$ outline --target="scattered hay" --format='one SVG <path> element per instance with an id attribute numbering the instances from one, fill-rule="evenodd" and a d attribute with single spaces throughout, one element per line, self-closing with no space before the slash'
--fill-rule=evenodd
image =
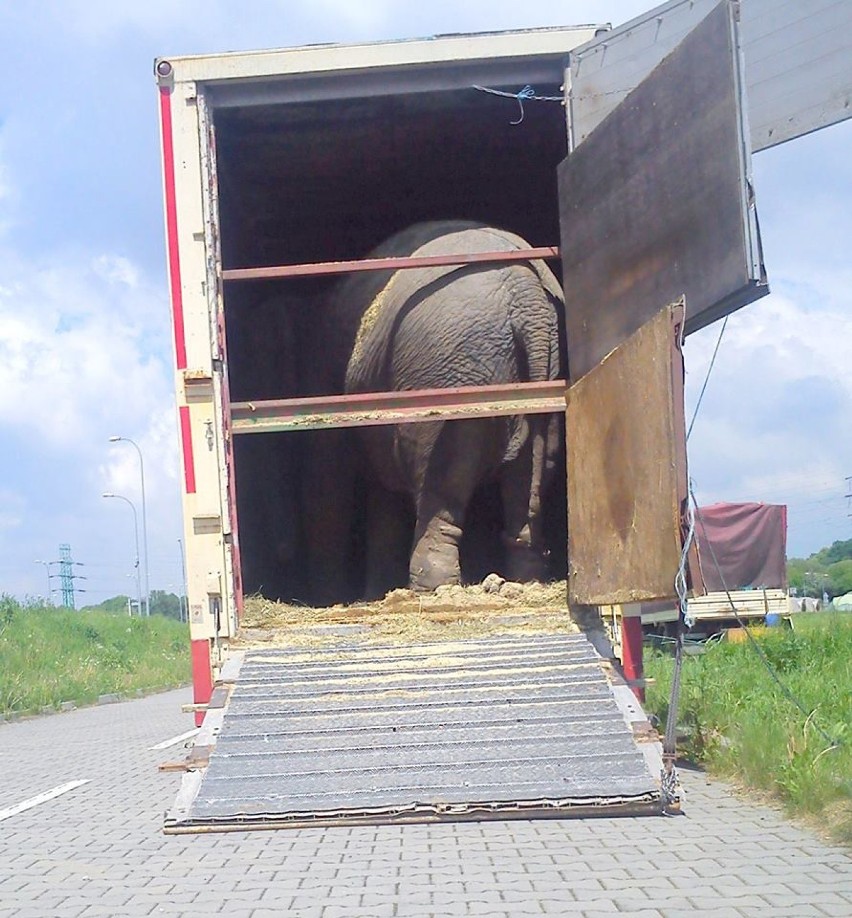
<path id="1" fill-rule="evenodd" d="M 287 646 L 304 647 L 338 643 L 344 638 L 347 643 L 373 642 L 406 644 L 453 641 L 499 635 L 521 636 L 534 634 L 578 631 L 567 612 L 566 583 L 537 584 L 502 583 L 493 593 L 494 582 L 490 581 L 486 589 L 483 585 L 439 587 L 433 594 L 419 594 L 407 589 L 393 590 L 380 601 L 318 608 L 274 602 L 259 596 L 247 597 L 240 637 L 236 643 L 245 646 Z"/>

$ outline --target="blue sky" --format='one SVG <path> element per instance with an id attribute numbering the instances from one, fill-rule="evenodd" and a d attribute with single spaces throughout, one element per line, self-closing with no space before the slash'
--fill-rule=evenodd
<path id="1" fill-rule="evenodd" d="M 624 21 L 650 7 L 648 2 L 581 0 L 522 4 L 490 0 L 416 5 L 388 0 L 286 2 L 267 0 L 123 3 L 100 0 L 29 3 L 0 0 L 0 47 L 7 74 L 0 91 L 0 592 L 40 595 L 46 590 L 45 572 L 33 559 L 56 560 L 60 543 L 68 541 L 87 578 L 83 602 L 134 591 L 132 517 L 128 506 L 100 497 L 109 490 L 139 501 L 138 463 L 132 447 L 107 443 L 112 433 L 134 438 L 145 454 L 152 588 L 179 589 L 180 505 L 165 272 L 156 95 L 151 72 L 154 56 L 282 46 L 320 42 L 377 40 L 456 32 Z M 754 499 L 789 503 L 789 553 L 801 555 L 852 534 L 844 476 L 852 476 L 852 276 L 848 240 L 852 238 L 852 125 L 848 122 L 755 156 L 756 188 L 772 295 L 731 318 L 690 445 L 690 461 L 699 501 Z M 719 330 L 716 325 L 687 340 L 688 416 L 700 388 Z"/>

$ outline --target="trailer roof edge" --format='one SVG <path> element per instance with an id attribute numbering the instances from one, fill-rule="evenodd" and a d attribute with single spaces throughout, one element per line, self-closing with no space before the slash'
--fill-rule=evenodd
<path id="1" fill-rule="evenodd" d="M 543 28 L 500 32 L 442 35 L 433 37 L 351 44 L 321 44 L 273 50 L 230 52 L 203 55 L 158 57 L 155 61 L 155 73 L 160 81 L 191 82 L 214 82 L 373 68 L 396 67 L 558 54 L 565 53 L 594 38 L 599 32 L 611 28 L 608 24 Z"/>

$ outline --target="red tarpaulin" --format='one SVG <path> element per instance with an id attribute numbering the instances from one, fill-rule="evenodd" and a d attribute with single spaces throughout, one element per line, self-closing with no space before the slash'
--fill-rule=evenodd
<path id="1" fill-rule="evenodd" d="M 717 503 L 696 510 L 695 530 L 700 568 L 705 587 L 708 592 L 752 588 L 786 588 L 786 506 L 758 503 Z"/>

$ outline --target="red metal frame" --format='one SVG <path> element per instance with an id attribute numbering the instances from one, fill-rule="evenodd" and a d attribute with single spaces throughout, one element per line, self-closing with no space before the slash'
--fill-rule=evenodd
<path id="1" fill-rule="evenodd" d="M 641 616 L 621 617 L 621 631 L 622 665 L 625 677 L 639 701 L 644 703 L 645 695 L 643 681 L 644 677 L 643 660 L 643 636 Z"/>
<path id="2" fill-rule="evenodd" d="M 232 431 L 236 434 L 271 432 L 277 430 L 316 429 L 454 420 L 469 418 L 548 413 L 565 411 L 566 381 L 558 380 L 485 386 L 359 394 L 233 403 L 230 407 Z"/>
<path id="3" fill-rule="evenodd" d="M 209 639 L 190 640 L 191 648 L 192 676 L 193 686 L 193 700 L 195 704 L 207 704 L 212 694 L 213 684 Z M 204 712 L 195 712 L 195 725 L 201 727 L 204 716 Z"/>
<path id="4" fill-rule="evenodd" d="M 179 406 L 180 426 L 186 494 L 195 493 L 196 487 L 192 438 L 189 410 L 189 406 Z"/>
<path id="5" fill-rule="evenodd" d="M 241 621 L 244 609 L 244 599 L 242 579 L 236 489 L 236 481 L 232 433 L 233 427 L 228 374 L 222 373 L 223 428 L 223 445 L 225 454 L 227 477 L 227 498 L 232 540 L 231 547 L 232 578 L 237 624 Z M 224 361 L 227 365 L 227 343 L 226 339 L 224 313 L 220 310 L 217 316 L 218 345 Z"/>
<path id="6" fill-rule="evenodd" d="M 380 270 L 398 270 L 444 266 L 457 266 L 487 263 L 509 263 L 523 261 L 560 258 L 560 249 L 556 246 L 541 247 L 504 251 L 446 255 L 393 257 L 248 268 L 222 270 L 222 276 L 224 281 L 329 275 Z"/>
<path id="7" fill-rule="evenodd" d="M 160 106 L 163 152 L 163 167 L 166 219 L 168 266 L 172 311 L 176 366 L 179 371 L 187 368 L 187 359 L 178 238 L 175 166 L 171 104 L 171 90 L 165 87 L 160 87 Z"/>

